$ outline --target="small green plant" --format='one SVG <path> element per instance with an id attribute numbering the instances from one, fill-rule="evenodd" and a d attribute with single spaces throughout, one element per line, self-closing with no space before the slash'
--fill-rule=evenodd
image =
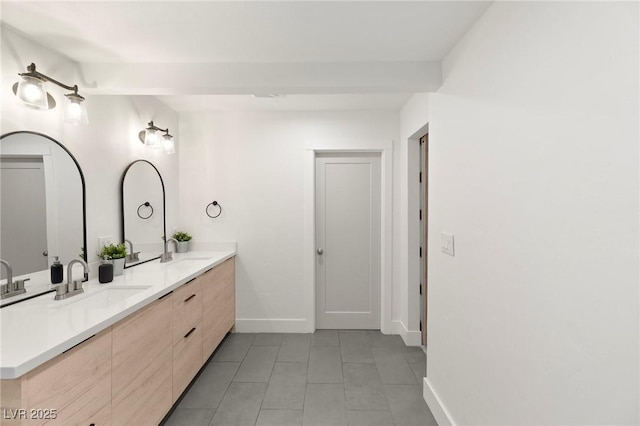
<path id="1" fill-rule="evenodd" d="M 127 254 L 127 250 L 125 245 L 126 244 L 122 243 L 117 245 L 111 244 L 103 246 L 102 251 L 101 249 L 100 257 L 105 260 L 114 259 L 124 258 Z"/>
<path id="2" fill-rule="evenodd" d="M 188 233 L 180 231 L 178 231 L 174 233 L 172 237 L 178 241 L 181 242 L 183 242 L 189 241 L 193 238 Z"/>

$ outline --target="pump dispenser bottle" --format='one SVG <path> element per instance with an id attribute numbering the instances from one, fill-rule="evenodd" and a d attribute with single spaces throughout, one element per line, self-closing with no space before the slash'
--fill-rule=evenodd
<path id="1" fill-rule="evenodd" d="M 58 284 L 62 282 L 63 280 L 63 273 L 64 269 L 63 265 L 58 261 L 59 257 L 55 255 L 54 260 L 54 261 L 50 269 L 51 271 L 51 283 L 54 284 Z"/>

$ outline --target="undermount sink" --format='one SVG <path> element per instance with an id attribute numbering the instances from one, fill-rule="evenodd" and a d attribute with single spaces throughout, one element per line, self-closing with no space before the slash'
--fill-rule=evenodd
<path id="1" fill-rule="evenodd" d="M 150 286 L 127 286 L 125 287 L 109 287 L 92 294 L 87 295 L 77 296 L 76 300 L 71 300 L 67 303 L 62 304 L 58 307 L 64 307 L 82 302 L 83 307 L 95 309 L 100 308 L 104 308 L 114 303 L 122 301 L 146 289 L 150 288 Z"/>
<path id="2" fill-rule="evenodd" d="M 166 264 L 170 265 L 172 264 L 189 263 L 199 261 L 206 261 L 212 259 L 209 257 L 188 257 L 190 258 L 186 258 L 175 260 Z"/>

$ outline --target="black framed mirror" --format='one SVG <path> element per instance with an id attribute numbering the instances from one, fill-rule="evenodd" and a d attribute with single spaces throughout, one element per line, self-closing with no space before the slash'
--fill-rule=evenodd
<path id="1" fill-rule="evenodd" d="M 57 258 L 64 265 L 79 257 L 86 260 L 87 247 L 86 202 L 86 190 L 84 174 L 77 160 L 63 144 L 47 135 L 31 131 L 16 131 L 0 136 L 0 257 L 11 265 L 13 279 L 30 278 L 25 285 L 27 293 L 3 299 L 0 305 L 5 306 L 52 290 L 49 268 Z M 1 279 L 6 280 L 6 268 L 2 268 Z"/>
<path id="2" fill-rule="evenodd" d="M 122 176 L 121 183 L 121 240 L 127 244 L 128 255 L 125 264 L 125 268 L 157 259 L 163 251 L 163 245 L 166 238 L 166 223 L 165 190 L 164 182 L 158 169 L 149 161 L 140 159 L 135 161 L 128 165 Z"/>

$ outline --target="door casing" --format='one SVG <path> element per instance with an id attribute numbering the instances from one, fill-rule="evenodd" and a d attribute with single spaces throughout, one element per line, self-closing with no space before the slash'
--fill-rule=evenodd
<path id="1" fill-rule="evenodd" d="M 400 334 L 400 322 L 392 320 L 392 192 L 393 140 L 357 140 L 307 141 L 305 153 L 305 176 L 304 180 L 305 194 L 304 249 L 306 310 L 306 318 L 301 319 L 297 328 L 300 332 L 315 332 L 316 285 L 315 278 L 316 274 L 315 265 L 316 258 L 315 225 L 315 169 L 316 153 L 343 153 L 347 152 L 366 153 L 381 153 L 381 240 L 380 244 L 381 258 L 381 296 L 380 329 L 384 334 Z"/>

